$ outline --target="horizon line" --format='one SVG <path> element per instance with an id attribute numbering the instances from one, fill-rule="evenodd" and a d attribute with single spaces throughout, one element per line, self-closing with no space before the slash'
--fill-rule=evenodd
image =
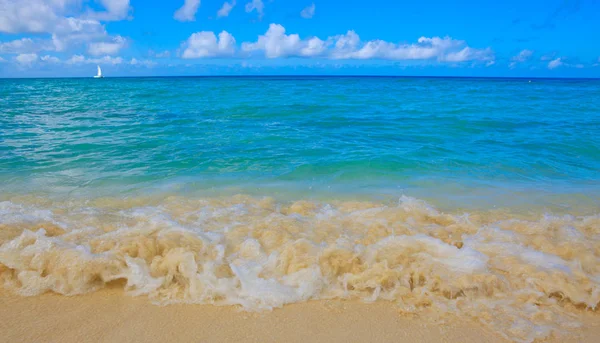
<path id="1" fill-rule="evenodd" d="M 519 76 L 454 76 L 432 75 L 388 75 L 366 74 L 273 74 L 256 75 L 246 74 L 241 74 L 239 75 L 166 75 L 116 76 L 104 76 L 103 79 L 123 79 L 146 78 L 308 78 L 312 77 L 329 78 L 410 78 L 457 79 L 495 79 L 538 80 L 600 80 L 600 77 L 560 77 L 562 76 L 549 77 L 531 76 L 533 77 Z M 0 80 L 39 79 L 94 79 L 94 76 L 58 76 L 54 77 L 50 76 L 24 77 L 0 77 Z"/>

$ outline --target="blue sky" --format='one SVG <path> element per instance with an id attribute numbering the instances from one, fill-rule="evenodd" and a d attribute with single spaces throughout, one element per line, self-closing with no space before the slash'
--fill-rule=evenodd
<path id="1" fill-rule="evenodd" d="M 106 76 L 165 75 L 349 74 L 392 75 L 546 77 L 600 77 L 600 0 L 456 1 L 427 0 L 413 1 L 383 0 L 170 0 L 0 0 L 0 77 L 73 76 L 89 76 L 94 74 L 96 64 L 101 65 Z"/>

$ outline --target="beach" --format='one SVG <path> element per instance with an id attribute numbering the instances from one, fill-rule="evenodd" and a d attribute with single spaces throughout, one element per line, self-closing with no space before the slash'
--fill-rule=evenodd
<path id="1" fill-rule="evenodd" d="M 1 330 L 6 341 L 208 341 L 317 341 L 536 342 L 591 341 L 598 334 L 600 293 L 600 185 L 597 177 L 600 164 L 599 128 L 594 123 L 600 101 L 579 101 L 598 98 L 598 81 L 490 79 L 334 77 L 244 77 L 238 78 L 144 78 L 102 79 L 103 85 L 80 79 L 42 80 L 0 80 L 0 94 L 5 94 L 0 121 L 0 250 Z"/>
<path id="2" fill-rule="evenodd" d="M 3 339 L 8 342 L 112 342 L 116 341 L 139 342 L 165 342 L 169 341 L 186 342 L 279 342 L 283 341 L 298 342 L 363 342 L 367 341 L 424 342 L 504 342 L 506 341 L 478 326 L 468 322 L 437 324 L 399 316 L 392 305 L 386 303 L 366 304 L 351 302 L 315 302 L 293 305 L 268 313 L 244 313 L 228 307 L 174 305 L 165 307 L 154 306 L 141 299 L 126 297 L 118 292 L 107 290 L 89 296 L 65 297 L 46 295 L 35 299 L 27 298 L 3 297 L 3 307 L 1 316 Z"/>
<path id="3" fill-rule="evenodd" d="M 160 311 L 174 311 L 170 306 L 189 306 L 192 313 L 198 304 L 225 306 L 271 318 L 268 314 L 291 305 L 319 300 L 304 310 L 315 309 L 318 316 L 328 316 L 320 305 L 332 300 L 340 310 L 340 300 L 347 300 L 351 311 L 385 310 L 399 320 L 403 316 L 433 320 L 431 325 L 460 318 L 462 325 L 481 325 L 503 339 L 527 342 L 555 337 L 570 337 L 587 328 L 586 323 L 597 321 L 596 254 L 599 244 L 596 235 L 600 222 L 599 216 L 536 216 L 492 211 L 470 213 L 468 217 L 442 212 L 421 200 L 404 197 L 397 203 L 350 202 L 326 203 L 304 201 L 288 202 L 239 195 L 231 197 L 193 199 L 179 196 L 122 199 L 106 198 L 83 201 L 50 202 L 37 197 L 0 202 L 3 223 L 0 256 L 2 285 L 13 294 L 31 297 L 29 301 L 10 298 L 15 309 L 26 303 L 36 307 L 38 297 L 60 302 L 59 297 L 43 295 L 48 292 L 71 296 L 92 293 L 105 294 L 73 297 L 64 305 L 76 307 L 79 302 L 93 304 L 107 296 L 113 299 L 122 297 L 124 293 L 144 300 L 117 300 L 137 306 L 156 306 L 155 320 L 161 320 Z M 283 312 L 295 315 L 292 308 Z"/>
<path id="4" fill-rule="evenodd" d="M 116 341 L 139 342 L 234 342 L 238 341 L 251 342 L 368 342 L 479 342 L 500 343 L 509 341 L 473 322 L 459 318 L 449 318 L 443 321 L 430 320 L 417 316 L 401 316 L 395 307 L 388 302 L 369 304 L 354 302 L 325 301 L 296 304 L 269 313 L 247 313 L 228 307 L 174 305 L 165 307 L 155 306 L 142 299 L 127 297 L 116 289 L 108 289 L 91 295 L 68 297 L 49 294 L 35 298 L 16 297 L 4 294 L 0 295 L 3 305 L 0 311 L 0 327 L 3 333 L 3 340 L 9 342 L 112 342 Z M 591 315 L 585 318 L 586 326 L 567 341 L 595 342 L 600 329 L 597 318 Z M 564 338 L 553 338 L 543 342 L 565 342 Z"/>

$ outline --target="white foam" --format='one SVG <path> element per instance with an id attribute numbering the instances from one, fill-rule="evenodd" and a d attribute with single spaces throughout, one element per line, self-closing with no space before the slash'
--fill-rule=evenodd
<path id="1" fill-rule="evenodd" d="M 540 215 L 538 219 L 520 220 L 506 215 L 496 216 L 492 213 L 446 214 L 417 199 L 402 197 L 398 206 L 353 202 L 327 204 L 305 201 L 287 204 L 265 199 L 236 196 L 231 198 L 195 199 L 173 197 L 147 203 L 139 199 L 105 199 L 95 202 L 75 202 L 25 201 L 0 203 L 0 223 L 9 234 L 0 237 L 0 279 L 4 287 L 24 295 L 35 295 L 48 291 L 68 295 L 92 292 L 115 280 L 125 279 L 128 294 L 147 297 L 164 304 L 177 302 L 240 306 L 249 311 L 266 310 L 312 299 L 353 298 L 374 301 L 381 299 L 396 301 L 402 310 L 414 312 L 434 308 L 438 312 L 477 318 L 512 340 L 528 341 L 575 328 L 576 306 L 596 309 L 600 299 L 600 216 L 583 217 Z"/>

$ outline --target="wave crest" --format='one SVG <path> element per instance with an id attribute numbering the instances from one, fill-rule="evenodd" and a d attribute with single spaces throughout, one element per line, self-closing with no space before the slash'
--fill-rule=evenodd
<path id="1" fill-rule="evenodd" d="M 329 204 L 307 201 L 280 204 L 271 198 L 235 197 L 200 199 L 173 197 L 161 199 L 97 199 L 79 203 L 24 200 L 0 203 L 0 275 L 4 287 L 23 295 L 36 295 L 49 291 L 69 295 L 93 292 L 117 280 L 125 280 L 125 290 L 132 295 L 145 295 L 159 303 L 183 302 L 241 306 L 247 310 L 267 310 L 290 303 L 331 298 L 395 301 L 403 313 L 453 314 L 472 317 L 495 329 L 509 339 L 527 341 L 568 331 L 578 326 L 578 317 L 583 309 L 595 310 L 600 302 L 600 215 L 583 217 L 542 215 L 534 220 L 500 212 L 484 212 L 459 215 L 440 212 L 423 201 L 403 196 L 397 204 L 382 204 L 367 202 L 340 202 Z"/>

